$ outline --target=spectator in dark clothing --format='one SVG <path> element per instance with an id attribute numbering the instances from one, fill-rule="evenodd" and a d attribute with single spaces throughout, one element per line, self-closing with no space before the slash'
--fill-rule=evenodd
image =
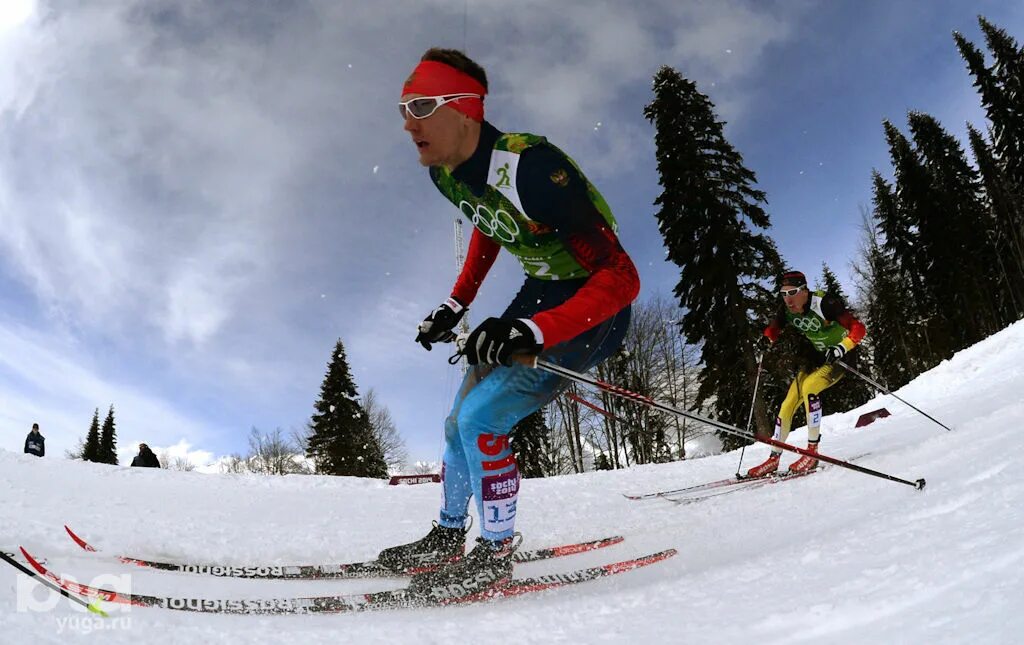
<path id="1" fill-rule="evenodd" d="M 42 458 L 45 454 L 45 438 L 40 434 L 38 423 L 34 423 L 30 432 L 26 438 L 24 448 L 25 453 L 34 455 Z"/>
<path id="2" fill-rule="evenodd" d="M 139 447 L 139 453 L 133 459 L 131 466 L 134 467 L 149 467 L 160 468 L 161 466 L 157 457 L 148 446 L 147 444 L 143 443 Z"/>

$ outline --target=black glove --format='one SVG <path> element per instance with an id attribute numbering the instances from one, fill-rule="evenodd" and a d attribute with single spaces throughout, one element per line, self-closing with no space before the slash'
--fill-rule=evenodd
<path id="1" fill-rule="evenodd" d="M 513 354 L 536 355 L 544 348 L 537 342 L 531 327 L 519 319 L 501 319 L 492 317 L 486 320 L 473 330 L 466 340 L 463 352 L 469 365 L 486 364 L 511 366 Z"/>
<path id="2" fill-rule="evenodd" d="M 825 364 L 833 364 L 834 362 L 843 358 L 846 352 L 846 348 L 841 343 L 827 347 L 825 351 Z"/>
<path id="3" fill-rule="evenodd" d="M 418 326 L 418 333 L 415 340 L 430 352 L 432 343 L 450 342 L 456 338 L 453 330 L 465 314 L 466 308 L 454 298 L 449 298 L 428 315 Z"/>

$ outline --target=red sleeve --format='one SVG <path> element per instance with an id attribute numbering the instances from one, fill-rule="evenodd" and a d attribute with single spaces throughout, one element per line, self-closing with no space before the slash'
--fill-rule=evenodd
<path id="1" fill-rule="evenodd" d="M 501 246 L 486 236 L 474 227 L 466 258 L 451 295 L 464 306 L 468 307 L 476 297 L 479 288 L 496 259 Z"/>
<path id="2" fill-rule="evenodd" d="M 848 330 L 848 334 L 847 338 L 856 344 L 859 344 L 866 334 L 866 326 L 848 311 L 845 311 L 837 317 L 837 322 Z"/>
<path id="3" fill-rule="evenodd" d="M 771 340 L 774 344 L 781 335 L 785 327 L 788 323 L 785 311 L 785 305 L 780 305 L 774 317 L 770 320 L 769 325 L 763 330 L 763 335 Z"/>
<path id="4" fill-rule="evenodd" d="M 605 222 L 598 225 L 566 236 L 566 244 L 576 261 L 591 274 L 582 287 L 568 300 L 557 307 L 538 313 L 530 319 L 543 331 L 544 347 L 548 348 L 575 337 L 610 318 L 631 303 L 639 293 L 640 283 L 638 273 L 630 258 L 622 248 L 615 234 Z"/>

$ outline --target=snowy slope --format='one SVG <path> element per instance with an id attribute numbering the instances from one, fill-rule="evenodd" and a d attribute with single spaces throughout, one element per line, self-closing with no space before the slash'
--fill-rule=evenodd
<path id="1" fill-rule="evenodd" d="M 527 545 L 540 546 L 616 534 L 626 535 L 625 543 L 594 553 L 522 566 L 522 573 L 564 570 L 676 546 L 681 554 L 665 563 L 582 586 L 473 607 L 332 616 L 288 617 L 203 616 L 136 608 L 110 630 L 87 637 L 115 643 L 332 643 L 581 642 L 793 643 L 1019 643 L 1024 635 L 1024 324 L 1018 324 L 947 361 L 901 390 L 900 394 L 955 428 L 951 434 L 885 396 L 857 411 L 825 417 L 822 451 L 841 458 L 870 452 L 857 463 L 909 479 L 928 478 L 924 491 L 835 468 L 806 478 L 679 506 L 660 500 L 629 502 L 620 493 L 673 488 L 730 476 L 736 470 L 736 453 L 686 462 L 523 482 L 518 526 Z M 0 452 L 0 549 L 22 544 L 49 559 L 52 567 L 90 583 L 100 574 L 131 574 L 132 587 L 141 593 L 260 597 L 364 591 L 400 585 L 393 581 L 245 581 L 141 571 L 82 553 L 61 532 L 65 522 L 110 553 L 242 564 L 336 562 L 372 558 L 381 547 L 422 536 L 436 513 L 438 485 L 395 487 L 354 479 L 310 477 L 265 478 L 118 468 Z M 0 643 L 67 643 L 95 625 L 62 599 L 50 612 L 17 612 L 16 573 L 0 562 Z M 859 413 L 882 404 L 894 414 L 860 430 L 852 427 Z M 766 447 L 747 450 L 747 465 L 765 457 Z M 802 445 L 802 430 L 790 438 Z"/>

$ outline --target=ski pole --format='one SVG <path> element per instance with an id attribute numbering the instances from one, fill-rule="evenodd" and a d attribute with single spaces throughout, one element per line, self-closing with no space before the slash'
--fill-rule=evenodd
<path id="1" fill-rule="evenodd" d="M 848 371 L 859 377 L 883 393 L 893 397 L 905 404 L 948 431 L 951 431 L 952 429 L 897 395 L 893 393 L 877 382 L 848 365 L 840 359 L 835 362 Z"/>
<path id="2" fill-rule="evenodd" d="M 692 420 L 705 423 L 729 434 L 749 439 L 784 450 L 804 455 L 838 466 L 891 481 L 911 486 L 919 490 L 925 486 L 926 482 L 923 478 L 911 481 L 851 463 L 819 453 L 815 453 L 771 438 L 762 438 L 754 434 L 753 436 L 734 426 L 671 406 L 648 397 L 590 377 L 575 371 L 541 359 L 535 356 L 522 356 L 516 358 L 517 362 L 526 366 L 538 368 L 574 381 L 590 385 L 616 396 Z"/>
<path id="3" fill-rule="evenodd" d="M 764 354 L 762 351 L 758 356 L 757 371 L 750 410 L 748 415 L 748 419 L 746 427 L 746 432 L 750 434 L 750 430 L 756 399 L 761 373 Z M 744 445 L 741 450 L 741 454 L 736 473 L 737 477 L 739 477 L 746 446 Z"/>

